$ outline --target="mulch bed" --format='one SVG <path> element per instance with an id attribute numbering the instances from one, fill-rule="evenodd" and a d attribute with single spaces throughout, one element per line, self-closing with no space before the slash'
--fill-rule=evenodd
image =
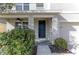
<path id="1" fill-rule="evenodd" d="M 49 47 L 51 51 L 51 53 L 73 53 L 67 49 L 60 48 L 53 45 L 49 45 Z"/>

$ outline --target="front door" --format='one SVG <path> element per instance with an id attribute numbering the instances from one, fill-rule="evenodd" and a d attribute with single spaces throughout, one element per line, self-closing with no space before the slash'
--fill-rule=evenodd
<path id="1" fill-rule="evenodd" d="M 39 34 L 38 32 L 39 38 L 45 38 L 46 34 L 45 36 L 46 32 L 46 24 L 45 20 L 39 20 L 39 26 L 38 24 L 39 30 L 38 28 Z"/>

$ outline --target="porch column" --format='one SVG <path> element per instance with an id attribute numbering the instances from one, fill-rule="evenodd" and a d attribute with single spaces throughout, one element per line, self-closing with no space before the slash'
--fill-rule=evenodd
<path id="1" fill-rule="evenodd" d="M 30 16 L 28 18 L 28 26 L 29 28 L 34 30 L 34 17 Z"/>
<path id="2" fill-rule="evenodd" d="M 59 26 L 58 22 L 58 18 L 55 16 L 53 17 L 52 18 L 52 39 L 54 39 L 58 37 L 59 37 L 59 31 L 58 24 Z"/>

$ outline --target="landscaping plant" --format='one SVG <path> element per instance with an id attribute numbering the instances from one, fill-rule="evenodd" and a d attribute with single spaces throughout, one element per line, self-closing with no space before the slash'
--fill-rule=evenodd
<path id="1" fill-rule="evenodd" d="M 65 39 L 61 38 L 57 38 L 58 39 L 55 39 L 54 44 L 57 48 L 58 47 L 67 49 L 67 43 Z"/>
<path id="2" fill-rule="evenodd" d="M 55 38 L 54 45 L 56 48 L 55 47 L 56 52 L 61 53 L 65 53 L 69 52 L 68 47 L 68 45 L 65 39 L 61 38 L 57 38 L 56 40 Z"/>
<path id="3" fill-rule="evenodd" d="M 33 53 L 33 51 L 35 44 L 35 34 L 33 30 L 29 29 L 14 29 L 8 32 L 5 32 L 0 34 L 0 54 L 13 55 L 28 55 Z"/>

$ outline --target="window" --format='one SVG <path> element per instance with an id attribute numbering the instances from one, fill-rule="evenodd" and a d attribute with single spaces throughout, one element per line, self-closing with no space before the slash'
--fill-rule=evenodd
<path id="1" fill-rule="evenodd" d="M 36 3 L 36 7 L 43 7 L 43 3 Z"/>
<path id="2" fill-rule="evenodd" d="M 22 5 L 23 4 L 19 3 L 17 4 L 16 5 L 16 10 L 18 11 L 22 11 Z"/>
<path id="3" fill-rule="evenodd" d="M 14 27 L 21 29 L 21 28 L 26 29 L 28 28 L 28 22 L 16 22 L 15 24 L 16 26 Z"/>
<path id="4" fill-rule="evenodd" d="M 16 22 L 15 25 L 16 28 L 22 28 L 22 26 L 21 22 Z"/>
<path id="5" fill-rule="evenodd" d="M 20 3 L 16 4 L 16 10 L 18 11 L 29 10 L 29 3 Z"/>
<path id="6" fill-rule="evenodd" d="M 43 9 L 44 6 L 43 3 L 36 3 L 36 8 L 39 9 Z"/>
<path id="7" fill-rule="evenodd" d="M 29 10 L 29 3 L 24 3 L 24 7 L 23 5 L 24 9 L 23 7 L 24 10 Z"/>
<path id="8" fill-rule="evenodd" d="M 28 22 L 23 22 L 23 28 L 26 29 L 28 28 Z"/>

